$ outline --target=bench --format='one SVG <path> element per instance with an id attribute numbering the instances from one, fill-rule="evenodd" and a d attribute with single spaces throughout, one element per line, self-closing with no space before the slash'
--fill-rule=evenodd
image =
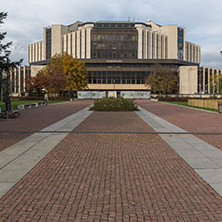
<path id="1" fill-rule="evenodd" d="M 26 104 L 18 105 L 18 109 L 21 110 L 32 108 L 37 108 L 35 107 L 46 105 L 46 103 L 44 102 L 40 102 L 38 103 L 34 103 Z"/>

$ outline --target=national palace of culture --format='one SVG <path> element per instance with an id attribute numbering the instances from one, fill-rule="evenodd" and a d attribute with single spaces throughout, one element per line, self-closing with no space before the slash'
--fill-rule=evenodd
<path id="1" fill-rule="evenodd" d="M 12 82 L 14 94 L 19 94 L 26 91 L 26 79 L 30 76 L 35 76 L 39 70 L 45 66 L 51 57 L 57 53 L 61 53 L 66 52 L 74 57 L 76 57 L 86 64 L 88 75 L 88 90 L 101 91 L 113 90 L 114 86 L 115 90 L 128 91 L 136 91 L 149 89 L 145 85 L 145 79 L 153 70 L 154 64 L 160 64 L 166 66 L 171 67 L 174 72 L 179 75 L 179 94 L 191 94 L 203 92 L 210 93 L 210 75 L 217 75 L 222 70 L 199 66 L 201 58 L 201 49 L 199 45 L 186 41 L 186 29 L 175 25 L 169 25 L 161 26 L 149 20 L 146 24 L 141 22 L 121 21 L 110 21 L 88 22 L 84 23 L 78 21 L 68 26 L 62 25 L 51 25 L 51 27 L 43 28 L 43 40 L 29 45 L 28 48 L 28 57 L 30 66 L 19 67 L 12 72 Z"/>

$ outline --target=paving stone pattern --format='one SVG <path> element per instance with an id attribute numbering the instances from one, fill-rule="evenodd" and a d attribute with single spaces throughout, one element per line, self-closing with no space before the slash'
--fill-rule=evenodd
<path id="1" fill-rule="evenodd" d="M 111 129 L 115 126 L 117 132 L 154 131 L 132 112 L 124 113 L 104 113 L 95 112 L 77 127 L 75 131 L 91 131 L 91 133 L 84 133 L 70 134 L 59 144 L 0 200 L 0 221 L 222 221 L 222 198 L 192 170 L 193 169 L 179 157 L 172 148 L 157 135 L 117 133 L 96 133 L 107 127 Z M 134 127 L 127 120 L 133 121 Z"/>
<path id="2" fill-rule="evenodd" d="M 0 119 L 0 131 L 4 131 L 5 133 L 0 133 L 0 151 L 1 151 L 10 146 L 27 137 L 33 133 L 7 133 L 9 131 L 38 131 L 64 118 L 92 104 L 92 100 L 83 100 L 81 101 L 66 102 L 52 105 L 51 105 L 20 111 L 22 115 L 15 119 Z"/>
<path id="3" fill-rule="evenodd" d="M 160 103 L 154 102 L 147 100 L 137 100 L 138 105 L 145 109 L 179 127 L 189 132 L 210 133 L 222 133 L 222 114 L 206 112 L 177 106 L 164 103 Z M 194 135 L 203 140 L 217 148 L 222 150 L 222 134 L 218 135 Z"/>

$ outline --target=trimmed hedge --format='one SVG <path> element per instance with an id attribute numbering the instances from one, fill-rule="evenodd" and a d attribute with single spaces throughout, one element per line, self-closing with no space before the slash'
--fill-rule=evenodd
<path id="1" fill-rule="evenodd" d="M 135 101 L 127 99 L 121 98 L 114 98 L 110 97 L 112 98 L 104 98 L 94 101 L 94 105 L 91 109 L 91 110 L 96 111 L 138 111 L 138 107 L 137 106 L 134 102 Z"/>
<path id="2" fill-rule="evenodd" d="M 176 97 L 161 97 L 160 96 L 159 101 L 176 101 L 177 99 Z M 188 99 L 190 98 L 186 97 L 178 97 L 178 99 L 179 102 L 188 102 Z"/>

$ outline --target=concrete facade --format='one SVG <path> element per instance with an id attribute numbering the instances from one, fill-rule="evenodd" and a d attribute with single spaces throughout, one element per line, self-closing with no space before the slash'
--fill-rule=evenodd
<path id="1" fill-rule="evenodd" d="M 39 69 L 46 64 L 50 57 L 58 53 L 67 53 L 82 60 L 86 65 L 88 73 L 89 90 L 111 90 L 114 88 L 117 90 L 149 90 L 145 85 L 145 80 L 149 74 L 153 73 L 152 66 L 158 63 L 165 66 L 170 66 L 175 73 L 182 66 L 194 66 L 196 73 L 188 74 L 186 68 L 180 70 L 181 81 L 180 90 L 181 93 L 194 93 L 198 91 L 197 87 L 192 86 L 198 82 L 192 80 L 197 79 L 197 72 L 200 61 L 200 46 L 186 41 L 186 32 L 185 28 L 174 25 L 161 26 L 151 21 L 145 23 L 139 22 L 102 21 L 98 22 L 89 22 L 83 23 L 78 21 L 68 26 L 62 25 L 51 25 L 51 27 L 44 28 L 43 33 L 43 41 L 29 45 L 29 61 L 31 65 L 32 76 L 36 75 Z M 190 83 L 192 91 L 187 90 Z M 184 82 L 188 79 L 193 82 Z"/>
<path id="2" fill-rule="evenodd" d="M 10 72 L 10 76 L 12 91 L 14 96 L 18 96 L 22 94 L 20 93 L 24 93 L 27 92 L 27 81 L 28 79 L 31 75 L 31 68 L 27 66 L 22 66 L 24 67 L 19 67 L 11 70 Z"/>
<path id="3" fill-rule="evenodd" d="M 179 70 L 179 89 L 179 93 L 182 94 L 192 94 L 198 91 L 197 85 L 198 85 L 197 81 L 197 77 L 198 67 L 196 66 L 181 66 Z"/>
<path id="4" fill-rule="evenodd" d="M 138 48 L 137 59 L 178 59 L 178 28 L 182 31 L 181 41 L 182 51 L 182 56 L 181 60 L 199 64 L 200 62 L 200 46 L 186 41 L 185 28 L 181 28 L 176 25 L 170 25 L 162 26 L 158 25 L 150 21 L 146 23 L 132 23 L 137 31 L 138 33 Z M 51 56 L 57 53 L 67 52 L 74 57 L 81 59 L 91 59 L 91 47 L 92 49 L 91 40 L 91 31 L 95 26 L 96 23 L 89 22 L 85 23 L 77 22 L 69 26 L 59 25 L 52 25 L 48 28 L 44 28 L 43 34 L 44 40 L 40 42 L 29 45 L 29 63 L 38 62 L 48 58 L 44 55 L 46 55 L 47 42 L 46 41 L 46 30 L 50 30 L 51 34 Z"/>

